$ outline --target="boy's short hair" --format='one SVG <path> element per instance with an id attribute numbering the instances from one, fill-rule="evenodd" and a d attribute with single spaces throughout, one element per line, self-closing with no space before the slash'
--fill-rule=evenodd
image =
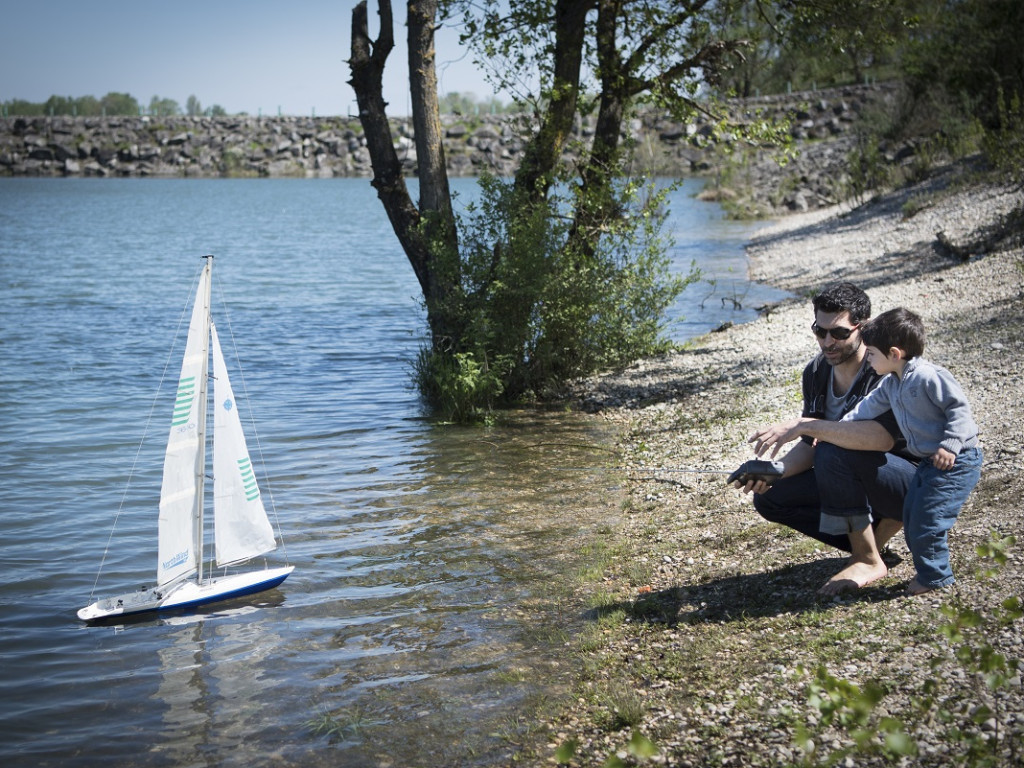
<path id="1" fill-rule="evenodd" d="M 812 302 L 815 312 L 835 313 L 848 312 L 852 323 L 856 325 L 866 321 L 871 315 L 871 301 L 865 292 L 850 282 L 840 282 L 828 286 L 813 298 Z"/>
<path id="2" fill-rule="evenodd" d="M 925 331 L 923 322 L 918 315 L 904 308 L 900 307 L 880 314 L 861 327 L 861 337 L 864 344 L 886 352 L 892 347 L 896 347 L 904 351 L 909 359 L 922 356 L 925 345 Z"/>

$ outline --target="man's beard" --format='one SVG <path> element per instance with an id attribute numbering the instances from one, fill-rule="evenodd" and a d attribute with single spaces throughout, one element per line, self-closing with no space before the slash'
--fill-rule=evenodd
<path id="1" fill-rule="evenodd" d="M 840 357 L 836 360 L 833 361 L 826 358 L 826 361 L 830 363 L 833 367 L 844 363 L 857 354 L 861 346 L 859 339 L 856 344 L 850 346 L 846 351 L 842 352 Z"/>

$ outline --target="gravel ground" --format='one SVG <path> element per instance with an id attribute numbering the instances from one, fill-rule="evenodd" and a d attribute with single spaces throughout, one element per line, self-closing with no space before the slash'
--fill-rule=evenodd
<path id="1" fill-rule="evenodd" d="M 580 395 L 586 409 L 620 426 L 626 502 L 614 556 L 609 557 L 600 583 L 585 588 L 590 613 L 578 649 L 582 678 L 570 706 L 544 729 L 547 745 L 536 754 L 536 764 L 554 764 L 558 745 L 573 745 L 572 765 L 604 765 L 607 759 L 678 766 L 827 764 L 854 765 L 1020 765 L 1024 759 L 1024 692 L 1012 661 L 1024 658 L 1023 621 L 1006 617 L 1002 601 L 1021 594 L 1024 577 L 1021 526 L 1024 486 L 1024 419 L 1017 366 L 1024 352 L 1024 248 L 972 254 L 999 218 L 1024 201 L 1024 190 L 970 185 L 940 177 L 917 187 L 886 195 L 856 209 L 839 208 L 788 217 L 763 231 L 749 246 L 753 277 L 787 289 L 800 297 L 764 310 L 757 321 L 706 335 L 675 354 L 586 382 Z M 808 329 L 813 317 L 808 297 L 826 282 L 851 279 L 869 291 L 876 313 L 902 304 L 922 314 L 930 335 L 926 357 L 950 369 L 967 392 L 982 433 L 984 476 L 949 537 L 957 584 L 915 599 L 903 591 L 914 570 L 901 536 L 889 546 L 890 576 L 857 592 L 831 599 L 817 597 L 815 590 L 843 565 L 842 554 L 760 520 L 745 495 L 726 486 L 722 476 L 673 472 L 673 468 L 731 469 L 752 455 L 745 439 L 756 427 L 799 414 L 799 373 L 818 347 Z M 993 533 L 1019 537 L 994 575 L 982 577 L 979 551 Z M 906 733 L 912 754 L 895 759 L 881 748 L 887 723 Z M 857 710 L 858 692 L 876 691 L 882 696 L 876 706 Z M 985 679 L 983 667 L 998 667 L 1000 658 L 1012 663 L 1003 676 Z M 855 748 L 855 723 L 865 727 L 864 744 Z M 831 702 L 813 691 L 842 691 Z M 951 625 L 978 624 L 957 635 Z M 631 742 L 637 733 L 654 743 Z M 950 246 L 970 257 L 951 256 Z"/>

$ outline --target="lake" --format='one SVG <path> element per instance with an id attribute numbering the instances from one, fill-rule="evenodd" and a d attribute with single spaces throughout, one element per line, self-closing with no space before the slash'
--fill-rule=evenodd
<path id="1" fill-rule="evenodd" d="M 4 398 L 0 404 L 0 558 L 5 572 L 0 588 L 0 758 L 5 766 L 321 766 L 506 765 L 526 730 L 533 706 L 567 692 L 573 668 L 564 643 L 586 619 L 570 593 L 591 559 L 615 534 L 622 498 L 614 473 L 564 470 L 608 463 L 614 436 L 600 419 L 564 413 L 522 412 L 495 428 L 463 428 L 431 422 L 410 385 L 410 368 L 425 332 L 416 281 L 367 180 L 0 179 L 0 342 Z M 286 545 L 268 557 L 272 564 L 292 563 L 297 569 L 280 589 L 196 612 L 90 628 L 74 612 L 92 600 L 147 585 L 154 577 L 156 516 L 168 401 L 154 399 L 161 379 L 176 379 L 179 360 L 168 356 L 204 254 L 215 254 L 214 293 L 229 309 L 217 322 L 226 348 L 237 349 L 244 375 L 233 375 L 236 394 L 251 403 L 256 429 L 249 446 L 266 475 L 262 493 Z M 727 221 L 717 206 L 692 199 L 700 184 L 690 180 L 670 197 L 675 269 L 685 273 L 693 260 L 707 273 L 673 308 L 669 333 L 678 341 L 755 316 L 754 308 L 784 294 L 747 283 L 743 247 L 756 225 Z M 458 178 L 455 187 L 471 197 L 476 182 Z"/>

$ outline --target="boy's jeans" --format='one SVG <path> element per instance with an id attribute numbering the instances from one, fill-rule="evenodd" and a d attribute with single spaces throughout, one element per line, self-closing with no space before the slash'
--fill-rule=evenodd
<path id="1" fill-rule="evenodd" d="M 951 585 L 955 580 L 950 566 L 947 534 L 957 518 L 963 505 L 980 478 L 982 451 L 977 447 L 963 449 L 950 470 L 939 470 L 927 459 L 921 462 L 907 492 L 903 510 L 905 538 L 912 555 L 918 582 L 924 587 L 935 588 Z"/>

